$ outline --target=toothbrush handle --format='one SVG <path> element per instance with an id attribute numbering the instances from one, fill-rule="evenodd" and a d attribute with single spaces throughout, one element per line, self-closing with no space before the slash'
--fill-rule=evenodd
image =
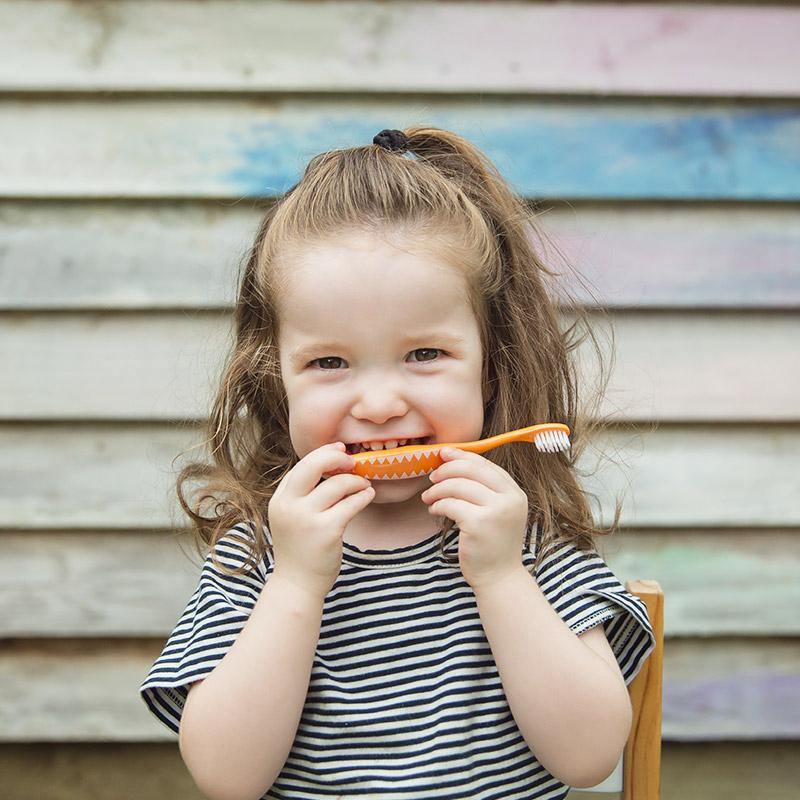
<path id="1" fill-rule="evenodd" d="M 560 423 L 541 423 L 535 425 L 500 434 L 480 440 L 469 442 L 451 444 L 442 446 L 449 446 L 479 454 L 510 442 L 523 441 L 533 442 L 537 432 L 548 430 L 561 429 L 568 433 L 570 428 Z"/>
<path id="2" fill-rule="evenodd" d="M 440 447 L 451 447 L 479 454 L 486 452 L 499 446 L 505 443 L 506 440 L 501 441 L 504 435 L 497 435 L 486 439 L 469 442 L 455 443 L 447 444 Z"/>

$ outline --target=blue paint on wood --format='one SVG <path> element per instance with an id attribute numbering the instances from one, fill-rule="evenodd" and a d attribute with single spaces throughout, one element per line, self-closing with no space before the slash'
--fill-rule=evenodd
<path id="1" fill-rule="evenodd" d="M 298 112 L 287 103 L 285 115 L 274 121 L 256 120 L 232 142 L 239 164 L 223 176 L 232 183 L 232 193 L 243 196 L 271 196 L 283 192 L 298 180 L 306 163 L 314 155 L 325 150 L 371 143 L 373 135 L 383 128 L 402 127 L 420 121 L 459 132 L 485 151 L 518 192 L 528 197 L 551 198 L 785 200 L 800 200 L 800 108 L 789 106 L 702 106 L 652 103 L 545 103 L 521 105 L 497 101 L 485 102 L 457 111 L 394 105 L 390 113 L 382 113 L 372 104 L 336 110 L 324 101 Z"/>

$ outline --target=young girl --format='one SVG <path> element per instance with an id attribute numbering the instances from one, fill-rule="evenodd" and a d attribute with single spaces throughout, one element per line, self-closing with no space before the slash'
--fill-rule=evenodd
<path id="1" fill-rule="evenodd" d="M 613 772 L 632 724 L 627 687 L 656 644 L 645 606 L 625 589 L 594 548 L 594 536 L 614 530 L 597 528 L 576 476 L 576 462 L 588 425 L 578 418 L 570 330 L 561 331 L 546 269 L 533 250 L 531 214 L 482 153 L 451 131 L 422 126 L 376 134 L 371 145 L 323 153 L 267 212 L 241 280 L 236 310 L 236 343 L 210 418 L 213 464 L 190 465 L 181 474 L 177 493 L 208 550 L 196 589 L 139 691 L 151 713 L 179 736 L 180 753 L 195 782 L 208 798 L 498 798 L 564 798 L 569 786 L 593 786 Z M 370 481 L 353 473 L 355 450 L 416 442 L 467 442 L 545 421 L 566 422 L 574 433 L 571 453 L 542 453 L 529 443 L 506 445 L 480 455 L 453 448 L 429 477 Z M 202 478 L 202 495 L 194 507 L 184 499 L 181 484 Z"/>

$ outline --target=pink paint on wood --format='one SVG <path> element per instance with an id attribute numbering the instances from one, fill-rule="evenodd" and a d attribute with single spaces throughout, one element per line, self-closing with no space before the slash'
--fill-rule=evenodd
<path id="1" fill-rule="evenodd" d="M 548 266 L 561 272 L 568 288 L 584 303 L 593 300 L 565 266 L 564 258 L 587 280 L 598 302 L 609 307 L 689 308 L 800 308 L 800 229 L 787 213 L 764 214 L 726 210 L 697 214 L 681 213 L 674 215 L 664 211 L 638 213 L 619 210 L 615 212 L 573 212 L 570 216 L 545 217 L 539 222 L 548 237 L 544 240 L 532 239 L 535 250 Z"/>
<path id="2" fill-rule="evenodd" d="M 741 96 L 798 96 L 800 86 L 800 9 L 788 7 L 638 4 L 534 5 L 511 10 L 489 3 L 482 8 L 488 26 L 481 34 L 481 45 L 458 70 L 459 81 L 468 85 L 470 73 L 479 73 L 499 88 L 563 92 Z M 461 37 L 475 38 L 472 14 L 459 8 L 461 18 L 450 45 L 439 52 L 444 61 Z M 418 41 L 429 41 L 429 30 Z"/>

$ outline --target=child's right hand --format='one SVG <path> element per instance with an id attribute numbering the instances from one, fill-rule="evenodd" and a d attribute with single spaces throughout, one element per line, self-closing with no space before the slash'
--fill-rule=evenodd
<path id="1" fill-rule="evenodd" d="M 268 504 L 268 523 L 272 537 L 275 566 L 273 574 L 289 580 L 322 601 L 333 586 L 341 568 L 344 530 L 352 518 L 370 503 L 375 495 L 369 480 L 352 472 L 356 460 L 337 443 L 325 445 L 308 453 L 281 480 Z M 322 475 L 335 472 L 332 476 L 321 482 Z"/>

